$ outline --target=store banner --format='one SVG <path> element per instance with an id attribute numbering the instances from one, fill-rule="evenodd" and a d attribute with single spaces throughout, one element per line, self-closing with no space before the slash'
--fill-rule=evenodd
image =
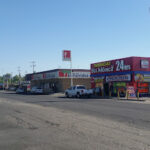
<path id="1" fill-rule="evenodd" d="M 131 75 L 129 74 L 125 74 L 127 75 L 120 75 L 110 76 L 106 76 L 106 82 L 120 81 L 131 81 Z"/>
<path id="2" fill-rule="evenodd" d="M 117 72 L 130 71 L 132 70 L 132 65 L 131 67 L 132 61 L 132 59 L 130 58 L 125 58 L 123 59 L 112 60 L 110 61 L 102 62 L 91 64 L 91 74 L 107 73 Z"/>
<path id="3" fill-rule="evenodd" d="M 150 75 L 146 74 L 144 74 L 144 81 L 146 82 L 150 82 Z"/>
<path id="4" fill-rule="evenodd" d="M 74 78 L 90 78 L 90 72 L 72 72 L 73 79 Z"/>
<path id="5" fill-rule="evenodd" d="M 149 69 L 149 61 L 147 60 L 141 60 L 141 68 L 147 69 L 148 67 Z"/>
<path id="6" fill-rule="evenodd" d="M 54 71 L 56 72 L 50 72 L 45 74 L 45 79 L 58 78 L 58 71 Z"/>
<path id="7" fill-rule="evenodd" d="M 71 61 L 71 51 L 69 50 L 63 50 L 62 57 L 63 55 L 63 61 Z"/>
<path id="8" fill-rule="evenodd" d="M 72 77 L 75 78 L 90 78 L 90 72 L 72 72 Z M 59 71 L 59 77 L 63 78 L 67 78 L 71 77 L 71 71 L 65 70 L 61 71 Z"/>
<path id="9" fill-rule="evenodd" d="M 101 62 L 91 64 L 91 75 L 96 75 L 110 73 L 126 72 L 129 71 L 150 71 L 150 58 L 138 57 L 127 57 L 129 58 L 125 58 L 113 60 Z"/>
<path id="10" fill-rule="evenodd" d="M 103 76 L 95 78 L 94 77 L 94 82 L 97 83 L 103 82 L 105 77 Z"/>
<path id="11" fill-rule="evenodd" d="M 34 74 L 33 76 L 33 80 L 36 80 L 43 79 L 43 74 Z"/>
<path id="12" fill-rule="evenodd" d="M 71 73 L 71 71 L 67 70 L 61 70 L 63 71 L 59 71 L 59 77 L 63 78 L 65 77 L 67 77 L 65 78 L 70 77 Z"/>
<path id="13" fill-rule="evenodd" d="M 114 82 L 113 85 L 115 87 L 126 87 L 126 82 Z"/>
<path id="14" fill-rule="evenodd" d="M 138 82 L 150 82 L 150 74 L 136 74 L 135 77 L 135 81 Z"/>

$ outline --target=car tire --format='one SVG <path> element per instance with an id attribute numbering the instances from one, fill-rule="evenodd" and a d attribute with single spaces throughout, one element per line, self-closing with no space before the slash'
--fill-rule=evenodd
<path id="1" fill-rule="evenodd" d="M 69 98 L 69 94 L 67 93 L 65 93 L 66 97 Z"/>
<path id="2" fill-rule="evenodd" d="M 81 97 L 80 93 L 77 93 L 76 97 L 79 98 Z"/>
<path id="3" fill-rule="evenodd" d="M 91 98 L 91 94 L 88 94 L 87 97 L 90 98 Z"/>

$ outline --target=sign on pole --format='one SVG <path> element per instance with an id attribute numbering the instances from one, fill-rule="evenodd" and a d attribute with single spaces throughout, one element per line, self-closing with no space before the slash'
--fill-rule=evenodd
<path id="1" fill-rule="evenodd" d="M 71 75 L 71 86 L 73 86 L 73 82 L 72 69 L 72 65 L 71 52 L 70 50 L 63 50 L 63 61 L 70 61 L 70 65 Z"/>
<path id="2" fill-rule="evenodd" d="M 71 51 L 69 50 L 63 50 L 63 61 L 71 61 Z"/>

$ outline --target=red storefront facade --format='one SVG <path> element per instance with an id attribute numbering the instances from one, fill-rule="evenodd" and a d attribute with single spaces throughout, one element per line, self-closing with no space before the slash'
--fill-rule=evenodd
<path id="1" fill-rule="evenodd" d="M 122 91 L 127 89 L 130 85 L 130 87 L 132 86 L 136 92 L 138 92 L 141 94 L 150 94 L 150 57 L 129 57 L 125 58 L 113 60 L 102 62 L 95 63 L 91 64 L 91 87 L 94 88 L 100 88 L 102 92 L 103 90 L 106 96 L 109 92 L 110 91 L 115 95 L 117 94 L 118 90 L 122 89 Z"/>

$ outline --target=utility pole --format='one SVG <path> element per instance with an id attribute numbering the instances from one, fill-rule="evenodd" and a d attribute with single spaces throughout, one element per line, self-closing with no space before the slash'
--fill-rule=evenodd
<path id="1" fill-rule="evenodd" d="M 21 70 L 19 65 L 18 69 L 19 81 L 19 86 L 21 82 Z"/>
<path id="2" fill-rule="evenodd" d="M 13 82 L 13 72 L 11 72 L 10 81 L 12 86 Z"/>
<path id="3" fill-rule="evenodd" d="M 31 63 L 32 70 L 33 68 L 33 73 L 35 73 L 35 69 L 36 65 L 35 63 L 37 62 L 33 61 Z"/>
<path id="4" fill-rule="evenodd" d="M 3 91 L 5 87 L 4 83 L 5 85 L 4 76 L 4 69 L 3 68 L 1 69 L 2 77 L 3 87 Z"/>
<path id="5" fill-rule="evenodd" d="M 5 77 L 3 73 L 3 91 L 5 88 L 5 81 L 4 77 Z"/>

